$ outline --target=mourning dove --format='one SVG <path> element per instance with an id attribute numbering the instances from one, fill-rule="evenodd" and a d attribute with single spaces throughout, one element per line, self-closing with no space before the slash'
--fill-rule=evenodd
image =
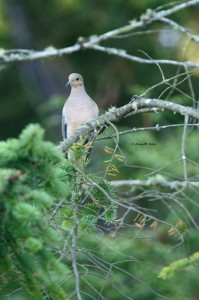
<path id="1" fill-rule="evenodd" d="M 80 74 L 76 73 L 69 74 L 69 80 L 67 84 L 70 84 L 71 88 L 71 92 L 63 108 L 62 119 L 62 133 L 63 139 L 68 138 L 83 124 L 95 119 L 98 117 L 99 110 L 97 105 L 89 96 L 85 90 L 83 78 Z"/>

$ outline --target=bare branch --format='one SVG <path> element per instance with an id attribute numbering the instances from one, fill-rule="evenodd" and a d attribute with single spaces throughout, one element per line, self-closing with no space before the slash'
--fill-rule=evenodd
<path id="1" fill-rule="evenodd" d="M 186 125 L 184 124 L 176 124 L 164 125 L 160 126 L 158 123 L 156 126 L 148 127 L 135 128 L 135 127 L 131 129 L 123 131 L 118 132 L 118 134 L 119 136 L 128 134 L 140 131 L 159 131 L 163 129 L 165 129 L 177 127 L 183 127 Z M 106 136 L 96 138 L 96 141 L 107 139 L 111 139 L 116 137 L 116 134 L 111 134 Z M 187 124 L 187 127 L 198 127 L 199 129 L 199 123 L 197 124 Z"/>
<path id="2" fill-rule="evenodd" d="M 183 132 L 182 139 L 181 154 L 182 156 L 183 166 L 184 180 L 186 181 L 188 178 L 187 173 L 186 156 L 185 149 L 185 145 L 187 133 L 188 116 L 189 115 L 185 115 L 185 120 Z"/>
<path id="3" fill-rule="evenodd" d="M 191 6 L 198 4 L 199 2 L 198 0 L 189 0 L 191 1 L 186 1 L 173 7 L 170 9 L 162 11 L 161 10 L 159 14 L 158 12 L 158 17 L 162 17 L 161 18 L 172 14 L 178 11 Z"/>
<path id="4" fill-rule="evenodd" d="M 189 39 L 194 41 L 198 43 L 199 41 L 199 37 L 198 35 L 194 35 L 192 34 L 184 27 L 175 22 L 174 21 L 167 18 L 162 18 L 161 21 L 166 24 L 172 27 L 176 30 L 178 30 L 187 36 Z"/>
<path id="5" fill-rule="evenodd" d="M 81 300 L 82 299 L 80 291 L 80 283 L 79 272 L 77 267 L 76 254 L 77 250 L 78 228 L 78 207 L 75 203 L 74 212 L 74 218 L 73 231 L 72 238 L 71 253 L 71 257 L 73 269 L 74 274 L 75 278 L 75 287 L 77 298 L 79 300 Z"/>
<path id="6" fill-rule="evenodd" d="M 103 47 L 99 45 L 100 42 L 116 37 L 122 34 L 130 32 L 138 28 L 145 28 L 146 26 L 158 21 L 161 21 L 168 24 L 176 29 L 189 36 L 189 38 L 197 42 L 199 41 L 198 37 L 189 33 L 185 28 L 170 20 L 166 18 L 168 16 L 185 8 L 198 4 L 199 0 L 190 0 L 174 6 L 171 8 L 165 10 L 159 11 L 148 9 L 145 14 L 141 15 L 140 20 L 133 20 L 127 25 L 110 31 L 98 36 L 91 36 L 88 38 L 79 38 L 76 44 L 72 46 L 58 49 L 51 47 L 47 48 L 42 51 L 36 51 L 24 49 L 14 49 L 8 50 L 0 49 L 0 63 L 6 63 L 18 61 L 36 60 L 37 59 L 48 58 L 56 56 L 61 56 L 66 54 L 70 54 L 84 49 L 91 49 L 103 52 L 121 57 L 133 61 L 141 63 L 154 64 L 169 64 L 178 66 L 191 67 L 199 67 L 199 64 L 190 61 L 182 62 L 175 61 L 169 60 L 157 60 L 143 59 L 126 53 L 125 50 L 121 50 L 116 48 Z"/>
<path id="7" fill-rule="evenodd" d="M 87 48 L 95 50 L 102 52 L 104 52 L 108 54 L 113 55 L 133 61 L 140 63 L 151 64 L 165 64 L 169 65 L 186 67 L 191 68 L 199 67 L 199 63 L 197 63 L 190 61 L 182 61 L 184 62 L 179 61 L 163 59 L 152 60 L 148 59 L 141 58 L 133 55 L 128 54 L 125 50 L 121 49 L 106 47 L 94 44 L 89 44 L 91 45 L 87 45 Z"/>
<path id="8" fill-rule="evenodd" d="M 111 184 L 115 186 L 115 187 L 128 186 L 141 186 L 150 187 L 155 186 L 166 187 L 172 189 L 183 188 L 191 186 L 194 187 L 199 187 L 199 181 L 170 181 L 154 179 L 149 179 L 147 180 L 117 180 L 111 181 Z"/>
<path id="9" fill-rule="evenodd" d="M 51 47 L 47 48 L 42 51 L 38 51 L 22 49 L 16 49 L 8 50 L 0 49 L 0 62 L 5 63 L 9 63 L 19 61 L 35 60 L 39 59 L 48 58 L 59 56 L 61 56 L 65 54 L 70 54 L 80 50 L 81 48 L 80 44 L 76 44 L 72 46 L 60 49 L 55 49 L 57 48 Z"/>
<path id="10" fill-rule="evenodd" d="M 151 99 L 147 99 L 140 97 L 132 98 L 132 102 L 131 102 L 126 105 L 116 109 L 112 109 L 107 112 L 101 116 L 97 119 L 87 123 L 83 125 L 67 140 L 62 143 L 60 147 L 63 152 L 66 153 L 73 143 L 77 142 L 80 138 L 80 136 L 85 136 L 90 132 L 106 125 L 110 122 L 117 122 L 126 115 L 133 111 L 137 111 L 138 109 L 143 107 L 152 108 L 156 107 L 163 110 L 165 109 L 183 115 L 187 115 L 196 119 L 199 120 L 199 110 L 189 107 L 178 104 L 164 100 Z"/>

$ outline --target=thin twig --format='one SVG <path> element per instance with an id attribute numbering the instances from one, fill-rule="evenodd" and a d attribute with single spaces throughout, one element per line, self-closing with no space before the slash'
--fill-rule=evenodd
<path id="1" fill-rule="evenodd" d="M 199 63 L 196 63 L 192 61 L 178 61 L 166 59 L 153 59 L 155 60 L 141 58 L 127 53 L 126 51 L 122 49 L 106 47 L 95 44 L 89 44 L 85 47 L 87 48 L 95 50 L 119 57 L 132 61 L 144 64 L 163 64 L 167 65 L 180 66 L 190 68 L 199 68 Z"/>
<path id="2" fill-rule="evenodd" d="M 198 35 L 194 35 L 190 33 L 187 29 L 187 28 L 184 27 L 180 25 L 174 21 L 167 18 L 164 18 L 164 17 L 159 20 L 166 24 L 172 27 L 176 30 L 178 30 L 187 36 L 189 39 L 194 41 L 198 43 L 199 41 L 199 37 Z"/>
<path id="3" fill-rule="evenodd" d="M 74 217 L 73 232 L 72 237 L 71 254 L 71 258 L 72 262 L 73 270 L 75 277 L 75 285 L 76 293 L 78 300 L 82 300 L 81 294 L 80 291 L 80 281 L 79 272 L 77 266 L 76 254 L 77 250 L 78 229 L 78 206 L 79 205 L 75 204 L 74 211 Z"/>
<path id="4" fill-rule="evenodd" d="M 160 126 L 158 123 L 156 126 L 151 127 L 147 127 L 135 128 L 135 127 L 131 129 L 119 132 L 118 133 L 119 136 L 128 134 L 140 131 L 159 131 L 163 129 L 173 128 L 178 127 L 184 127 L 184 124 L 178 124 L 164 125 Z M 114 134 L 113 134 L 105 136 L 96 138 L 96 141 L 102 140 L 115 138 L 117 136 Z M 197 124 L 187 124 L 187 127 L 198 127 L 199 129 L 199 123 Z"/>
<path id="5" fill-rule="evenodd" d="M 185 115 L 185 119 L 183 132 L 182 139 L 181 152 L 183 164 L 183 168 L 184 180 L 186 181 L 188 177 L 187 174 L 186 160 L 185 145 L 187 132 L 188 116 L 189 115 Z"/>

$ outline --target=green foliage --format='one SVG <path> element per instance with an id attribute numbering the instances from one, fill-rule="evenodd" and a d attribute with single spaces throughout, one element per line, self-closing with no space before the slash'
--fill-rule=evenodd
<path id="1" fill-rule="evenodd" d="M 1 229 L 0 242 L 0 251 L 1 263 L 0 267 L 1 279 L 0 289 L 1 298 L 20 287 L 30 296 L 33 295 L 37 299 L 44 299 L 43 293 L 47 293 L 59 299 L 65 299 L 66 293 L 60 285 L 60 277 L 63 273 L 67 274 L 68 270 L 67 266 L 58 261 L 56 257 L 50 249 L 59 249 L 62 245 L 61 237 L 48 223 L 47 213 L 49 208 L 56 202 L 59 197 L 68 195 L 70 191 L 67 181 L 63 180 L 65 170 L 61 167 L 63 163 L 67 165 L 58 149 L 50 143 L 43 141 L 43 130 L 37 125 L 29 125 L 22 133 L 18 139 L 13 139 L 0 143 L 0 154 L 1 158 L 0 165 L 0 225 Z M 60 174 L 62 174 L 62 178 L 58 178 Z"/>
<path id="2" fill-rule="evenodd" d="M 103 221 L 108 224 L 113 223 L 114 223 L 117 217 L 117 209 L 118 207 L 116 203 L 115 204 L 116 198 L 116 189 L 107 181 L 97 176 L 90 176 L 91 183 L 90 196 L 93 201 L 91 205 L 90 203 L 86 204 L 86 210 L 87 210 L 84 215 L 89 216 L 89 219 L 94 221 L 94 219 L 96 223 L 99 218 L 100 213 L 103 216 L 101 217 Z M 83 221 L 85 222 L 85 217 L 83 217 Z M 94 182 L 94 185 L 92 185 L 92 182 Z"/>
<path id="3" fill-rule="evenodd" d="M 72 212 L 76 204 L 79 204 L 79 228 L 82 230 L 92 231 L 95 227 L 99 219 L 99 215 L 101 215 L 101 219 L 107 224 L 114 223 L 117 217 L 117 211 L 118 205 L 114 202 L 116 199 L 116 189 L 107 181 L 99 176 L 93 175 L 85 175 L 85 168 L 89 162 L 88 157 L 87 159 L 89 147 L 84 145 L 82 142 L 80 142 L 73 145 L 69 151 L 68 155 L 73 166 L 76 170 L 75 175 L 71 183 L 71 198 L 67 208 L 62 209 L 62 212 L 67 219 L 67 216 L 73 216 Z M 67 226 L 70 224 L 64 220 L 61 225 Z"/>
<path id="4" fill-rule="evenodd" d="M 146 231 L 132 230 L 123 230 L 117 235 L 112 236 L 91 234 L 82 234 L 80 239 L 82 250 L 79 250 L 78 259 L 81 264 L 80 270 L 81 274 L 81 286 L 83 291 L 95 299 L 100 295 L 110 300 L 131 299 L 158 300 L 164 298 L 179 300 L 197 299 L 198 284 L 197 281 L 197 268 L 190 268 L 186 271 L 177 273 L 171 279 L 165 280 L 158 278 L 161 267 L 169 263 L 172 259 L 176 260 L 186 255 L 187 248 L 185 243 L 175 249 L 171 249 L 169 243 L 163 243 L 157 240 L 157 236 L 164 233 L 159 230 L 150 230 Z M 190 241 L 194 241 L 195 237 L 194 232 L 190 232 Z M 87 266 L 86 272 L 83 266 Z M 192 296 L 196 294 L 196 297 Z M 87 299 L 85 296 L 83 299 Z"/>
<path id="5" fill-rule="evenodd" d="M 187 300 L 192 291 L 196 291 L 197 287 L 193 280 L 196 275 L 196 268 L 189 268 L 198 264 L 197 239 L 196 232 L 190 229 L 187 220 L 176 218 L 176 224 L 165 232 L 164 225 L 159 231 L 156 220 L 151 225 L 151 218 L 136 212 L 137 218 L 133 215 L 129 216 L 129 221 L 118 218 L 120 210 L 118 205 L 121 200 L 117 195 L 115 188 L 103 177 L 84 173 L 88 162 L 86 158 L 88 149 L 81 143 L 73 146 L 73 156 L 70 162 L 64 158 L 57 147 L 50 143 L 43 140 L 43 131 L 39 125 L 30 125 L 22 133 L 18 139 L 12 139 L 0 143 L 0 218 L 1 233 L 0 238 L 0 255 L 1 259 L 0 270 L 1 275 L 0 292 L 0 298 L 4 299 L 10 295 L 17 296 L 21 299 L 65 299 L 75 292 L 76 286 L 74 278 L 71 274 L 75 273 L 73 266 L 75 262 L 70 254 L 74 251 L 80 276 L 80 287 L 83 300 L 89 297 L 98 298 L 102 296 L 112 300 L 132 298 L 141 299 L 160 299 L 161 295 L 179 300 Z M 195 254 L 187 258 L 181 258 L 186 256 L 186 243 L 182 244 L 177 250 L 168 251 L 173 242 L 178 243 L 179 233 L 183 236 L 190 235 L 190 243 L 195 244 Z M 113 156 L 108 161 L 107 172 L 115 173 L 118 169 L 116 161 L 123 162 L 124 157 L 115 153 L 113 148 L 106 147 L 106 152 Z M 109 235 L 100 235 L 101 229 L 99 221 L 112 230 Z M 120 224 L 127 224 L 135 229 L 128 231 L 121 229 Z M 177 270 L 186 269 L 188 273 L 183 275 L 184 284 Z M 158 176 L 155 178 L 151 177 L 151 181 L 165 181 L 164 177 Z M 167 243 L 162 242 L 163 236 L 167 238 Z M 77 240 L 74 249 L 74 236 Z M 172 224 L 168 215 L 168 224 Z"/>
<path id="6" fill-rule="evenodd" d="M 179 270 L 188 269 L 195 265 L 199 263 L 199 251 L 197 252 L 196 252 L 188 258 L 184 258 L 184 259 L 177 260 L 169 265 L 168 267 L 164 267 L 161 271 L 159 275 L 159 278 L 166 279 L 170 277 L 173 277 L 175 272 Z"/>
<path id="7" fill-rule="evenodd" d="M 59 252 L 64 245 L 64 240 L 67 236 L 65 232 L 58 231 L 60 224 L 69 231 L 73 226 L 75 205 L 79 204 L 79 230 L 95 230 L 101 209 L 103 210 L 102 217 L 106 223 L 113 223 L 117 215 L 117 206 L 109 201 L 115 197 L 115 191 L 109 183 L 99 177 L 92 178 L 92 176 L 86 177 L 83 172 L 85 166 L 88 162 L 80 157 L 86 158 L 87 150 L 82 144 L 74 146 L 72 150 L 73 154 L 72 166 L 52 143 L 43 140 L 44 130 L 38 125 L 29 125 L 21 134 L 18 139 L 12 139 L 0 143 L 0 224 L 1 228 L 0 243 L 0 255 L 3 262 L 0 267 L 2 279 L 0 286 L 0 297 L 5 297 L 17 289 L 22 287 L 22 293 L 31 298 L 44 299 L 46 295 L 59 299 L 66 299 L 67 291 L 67 286 L 62 287 L 60 279 L 63 274 L 67 278 L 69 271 L 68 264 L 62 264 L 54 253 Z M 61 219 L 56 221 L 56 212 L 52 220 L 50 212 L 59 200 L 64 204 L 58 209 Z M 87 185 L 89 190 L 90 200 L 87 200 L 87 191 L 83 194 L 82 184 Z M 67 248 L 70 249 L 71 238 L 69 234 Z M 18 273 L 17 280 L 14 280 L 14 275 Z M 88 202 L 82 206 L 83 200 Z M 75 169 L 80 168 L 80 172 Z"/>

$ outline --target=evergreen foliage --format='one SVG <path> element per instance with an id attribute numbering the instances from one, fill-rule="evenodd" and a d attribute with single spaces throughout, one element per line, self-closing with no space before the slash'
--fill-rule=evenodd
<path id="1" fill-rule="evenodd" d="M 62 156 L 53 144 L 43 141 L 43 130 L 37 125 L 29 125 L 22 133 L 18 139 L 13 139 L 0 143 L 0 155 L 1 159 L 0 164 L 0 219 L 1 225 L 0 246 L 1 266 L 0 264 L 1 280 L 1 299 L 13 291 L 23 287 L 22 291 L 35 297 L 34 299 L 44 299 L 43 295 L 46 293 L 56 296 L 56 299 L 65 299 L 65 292 L 59 283 L 61 274 L 69 272 L 67 266 L 58 261 L 57 258 L 50 249 L 60 248 L 62 244 L 61 237 L 57 231 L 49 226 L 47 215 L 48 210 L 56 202 L 59 197 L 67 196 L 69 193 L 69 187 L 60 175 L 67 172 L 60 168 L 63 161 Z"/>
<path id="2" fill-rule="evenodd" d="M 188 258 L 184 258 L 176 261 L 172 263 L 167 267 L 164 267 L 161 271 L 159 275 L 159 278 L 166 279 L 170 277 L 173 277 L 174 274 L 177 270 L 188 269 L 197 264 L 198 264 L 199 260 L 199 251 L 197 251 L 189 257 Z"/>
<path id="3" fill-rule="evenodd" d="M 72 161 L 65 159 L 56 146 L 43 140 L 44 130 L 38 125 L 29 125 L 17 139 L 11 139 L 0 143 L 0 224 L 1 228 L 0 243 L 0 254 L 1 258 L 0 271 L 1 275 L 0 290 L 0 299 L 15 299 L 15 295 L 22 299 L 67 299 L 76 290 L 73 265 L 77 259 L 80 275 L 81 292 L 94 297 L 101 295 L 110 299 L 121 299 L 122 295 L 130 298 L 132 294 L 149 299 L 151 294 L 158 299 L 162 295 L 174 296 L 178 299 L 186 299 L 188 291 L 183 288 L 180 294 L 175 287 L 174 283 L 171 288 L 169 279 L 177 270 L 190 269 L 189 276 L 195 276 L 195 271 L 189 268 L 198 262 L 198 251 L 189 258 L 179 258 L 186 255 L 184 251 L 179 252 L 180 256 L 168 256 L 168 247 L 159 242 L 153 243 L 147 232 L 139 233 L 139 240 L 135 231 L 129 232 L 130 239 L 125 236 L 116 234 L 113 229 L 109 236 L 98 235 L 95 231 L 102 232 L 98 224 L 99 218 L 104 224 L 117 226 L 118 210 L 116 192 L 114 187 L 103 178 L 95 175 L 86 175 L 85 168 L 88 162 L 86 158 L 88 149 L 81 143 L 73 146 L 71 150 Z M 168 233 L 173 239 L 179 230 L 183 234 L 187 234 L 188 228 L 184 221 L 179 220 L 175 227 L 171 227 Z M 150 256 L 149 264 L 159 264 L 159 269 L 153 271 L 149 279 L 144 267 Z M 133 280 L 137 288 L 132 290 L 131 284 L 123 285 L 121 281 L 126 282 Z M 139 225 L 135 220 L 135 228 L 142 230 L 144 225 Z M 117 287 L 114 292 L 110 289 L 110 285 Z M 175 275 L 175 281 L 179 285 L 179 279 Z M 104 281 L 103 276 L 107 276 L 108 280 Z M 163 257 L 157 262 L 157 256 Z M 95 276 L 102 279 L 96 281 Z M 166 263 L 169 267 L 163 267 Z M 145 284 L 149 280 L 149 284 Z"/>
<path id="4" fill-rule="evenodd" d="M 107 223 L 112 223 L 117 217 L 117 206 L 110 203 L 106 196 L 113 197 L 115 193 L 111 185 L 100 178 L 95 177 L 95 182 L 81 172 L 77 171 L 77 165 L 81 169 L 87 163 L 79 157 L 79 148 L 84 146 L 76 146 L 78 152 L 73 154 L 77 161 L 73 166 L 65 159 L 56 146 L 43 140 L 44 130 L 38 125 L 29 125 L 17 139 L 11 139 L 0 143 L 0 221 L 1 225 L 0 248 L 1 263 L 0 268 L 1 275 L 0 294 L 2 298 L 20 289 L 31 299 L 45 299 L 46 295 L 55 299 L 66 299 L 67 291 L 67 285 L 63 288 L 60 278 L 70 276 L 70 250 L 72 239 L 70 230 L 75 219 L 74 212 L 75 206 L 79 206 L 78 225 L 81 230 L 94 230 L 101 211 L 103 208 L 102 218 Z M 58 255 L 64 247 L 68 250 L 66 263 L 61 262 Z M 82 188 L 83 182 L 88 185 L 90 200 L 88 200 Z M 60 219 L 55 217 L 59 211 Z M 87 149 L 82 149 L 86 154 Z"/>

